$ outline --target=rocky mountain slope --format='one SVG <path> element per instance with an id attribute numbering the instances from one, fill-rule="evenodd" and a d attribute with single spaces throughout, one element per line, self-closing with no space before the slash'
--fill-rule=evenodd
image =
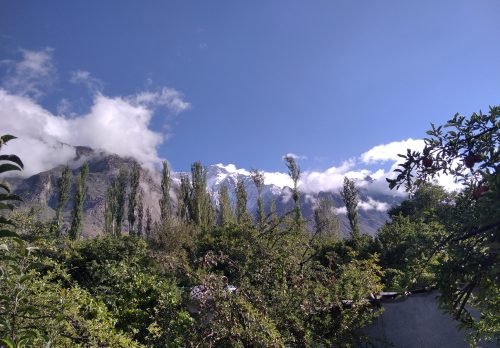
<path id="1" fill-rule="evenodd" d="M 89 173 L 87 181 L 88 190 L 84 208 L 85 215 L 83 236 L 91 236 L 101 233 L 103 225 L 103 214 L 106 191 L 112 179 L 116 177 L 121 166 L 129 167 L 134 159 L 98 151 L 85 147 L 76 147 L 76 158 L 70 164 L 73 176 L 70 197 L 74 196 L 74 187 L 81 165 L 86 161 L 89 165 Z M 58 195 L 57 182 L 61 175 L 63 165 L 32 176 L 28 178 L 13 178 L 9 179 L 16 193 L 23 197 L 24 201 L 20 208 L 28 209 L 37 214 L 43 219 L 48 220 L 54 218 Z M 218 199 L 218 191 L 221 185 L 227 185 L 233 201 L 235 201 L 234 191 L 238 180 L 243 180 L 247 189 L 249 210 L 254 212 L 256 208 L 256 202 L 257 192 L 247 171 L 231 171 L 229 166 L 217 165 L 207 166 L 207 177 L 208 189 L 216 203 Z M 366 209 L 366 205 L 359 210 L 359 214 L 362 231 L 373 235 L 377 230 L 387 219 L 386 208 L 400 201 L 398 197 L 370 192 L 369 186 L 359 190 L 361 202 L 376 201 L 378 208 Z M 158 219 L 159 213 L 158 200 L 160 196 L 160 172 L 153 170 L 141 169 L 141 179 L 140 186 L 144 195 L 144 205 L 150 207 L 154 219 Z M 324 197 L 331 199 L 340 219 L 343 232 L 348 232 L 348 222 L 342 211 L 343 202 L 338 191 L 301 194 L 301 205 L 305 219 L 311 219 L 315 205 L 319 198 Z M 290 198 L 290 188 L 271 185 L 265 185 L 263 193 L 266 210 L 270 201 L 274 199 L 279 215 L 291 210 L 293 203 Z M 69 227 L 71 210 L 74 201 L 70 198 L 63 210 L 63 228 Z M 179 183 L 179 173 L 173 173 L 171 194 L 174 205 Z"/>

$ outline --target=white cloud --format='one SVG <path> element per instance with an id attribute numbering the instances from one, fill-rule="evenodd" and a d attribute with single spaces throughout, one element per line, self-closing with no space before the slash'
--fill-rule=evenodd
<path id="1" fill-rule="evenodd" d="M 354 158 L 349 160 L 345 161 L 338 167 L 333 166 L 324 171 L 305 171 L 302 175 L 299 184 L 301 191 L 309 193 L 313 193 L 323 191 L 335 191 L 342 187 L 344 175 L 353 178 L 358 177 L 360 178 L 365 177 L 354 171 L 349 171 L 355 166 L 355 162 Z"/>
<path id="2" fill-rule="evenodd" d="M 162 134 L 151 130 L 149 126 L 156 106 L 155 102 L 143 103 L 136 101 L 134 96 L 125 98 L 117 97 L 109 97 L 99 93 L 95 95 L 91 109 L 89 113 L 71 118 L 52 114 L 28 97 L 12 94 L 0 88 L 0 117 L 2 121 L 2 132 L 15 135 L 19 138 L 9 143 L 6 151 L 18 154 L 25 163 L 25 170 L 24 175 L 28 176 L 51 168 L 59 164 L 65 164 L 73 158 L 75 154 L 73 148 L 63 144 L 89 146 L 95 149 L 100 149 L 120 155 L 133 157 L 147 167 L 152 167 L 161 160 L 156 150 L 163 140 Z"/>
<path id="3" fill-rule="evenodd" d="M 72 72 L 71 73 L 70 82 L 76 84 L 80 83 L 85 85 L 90 91 L 96 93 L 94 92 L 102 91 L 103 86 L 103 82 L 99 79 L 94 77 L 90 74 L 90 72 L 82 70 L 77 70 Z"/>
<path id="4" fill-rule="evenodd" d="M 400 161 L 401 159 L 397 154 L 406 154 L 408 148 L 409 149 L 421 151 L 424 148 L 425 144 L 422 139 L 417 139 L 415 140 L 410 138 L 402 141 L 396 141 L 386 144 L 379 145 L 372 148 L 360 156 L 361 161 L 366 164 L 370 164 L 391 161 Z"/>
<path id="5" fill-rule="evenodd" d="M 344 205 L 343 207 L 335 208 L 333 208 L 333 210 L 334 214 L 339 215 L 346 215 L 347 213 L 347 209 Z"/>
<path id="6" fill-rule="evenodd" d="M 191 108 L 191 104 L 183 100 L 183 95 L 178 91 L 172 88 L 164 87 L 158 91 L 154 92 L 147 91 L 139 93 L 128 99 L 133 102 L 142 105 L 157 105 L 166 107 L 169 111 L 175 114 L 185 111 Z"/>
<path id="7" fill-rule="evenodd" d="M 7 75 L 0 90 L 0 116 L 3 134 L 10 133 L 20 138 L 9 143 L 6 151 L 19 155 L 25 164 L 24 176 L 28 176 L 71 161 L 75 156 L 74 146 L 80 145 L 121 155 L 133 157 L 150 169 L 161 160 L 156 150 L 164 139 L 164 134 L 149 129 L 151 120 L 157 108 L 164 107 L 172 113 L 177 114 L 190 108 L 190 104 L 184 100 L 181 93 L 172 88 L 164 87 L 155 92 L 144 92 L 124 97 L 112 97 L 101 94 L 102 82 L 87 71 L 79 70 L 72 72 L 70 82 L 85 84 L 93 93 L 93 100 L 89 113 L 80 115 L 75 114 L 67 115 L 71 108 L 71 101 L 63 98 L 57 106 L 58 115 L 54 115 L 39 104 L 36 99 L 43 96 L 43 91 L 52 85 L 56 71 L 52 61 L 53 49 L 47 48 L 40 51 L 21 50 L 23 58 L 19 61 L 3 61 L 7 66 Z"/>
<path id="8" fill-rule="evenodd" d="M 365 210 L 365 211 L 370 210 L 375 210 L 383 212 L 387 211 L 390 207 L 390 205 L 384 202 L 377 201 L 370 197 L 368 197 L 368 201 L 360 201 L 358 207 L 358 209 Z"/>
<path id="9" fill-rule="evenodd" d="M 45 48 L 44 50 L 34 51 L 22 49 L 22 60 L 17 62 L 11 61 L 4 61 L 8 68 L 7 74 L 2 84 L 3 87 L 11 92 L 19 95 L 28 96 L 37 99 L 45 95 L 46 91 L 50 90 L 55 80 L 56 70 L 52 62 L 53 52 L 53 48 Z"/>

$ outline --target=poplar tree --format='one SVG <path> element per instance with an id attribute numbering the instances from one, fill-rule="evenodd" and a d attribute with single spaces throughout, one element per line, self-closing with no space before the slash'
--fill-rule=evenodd
<path id="1" fill-rule="evenodd" d="M 336 217 L 333 210 L 333 206 L 331 200 L 326 198 L 321 198 L 317 206 L 314 210 L 315 231 L 317 235 L 329 235 L 334 236 L 338 238 L 340 235 L 340 226 L 339 221 Z"/>
<path id="2" fill-rule="evenodd" d="M 257 190 L 257 221 L 258 225 L 262 228 L 264 226 L 265 220 L 265 215 L 264 206 L 262 198 L 262 192 L 264 185 L 264 176 L 263 172 L 259 171 L 256 169 L 252 169 L 251 172 L 251 177 L 254 183 Z"/>
<path id="3" fill-rule="evenodd" d="M 128 214 L 129 232 L 130 236 L 134 234 L 134 226 L 136 218 L 137 194 L 138 194 L 140 179 L 140 169 L 138 164 L 134 161 L 132 164 L 130 175 L 130 190 L 128 198 Z"/>
<path id="4" fill-rule="evenodd" d="M 110 207 L 110 203 L 108 198 L 109 192 L 109 187 L 108 190 L 106 198 L 104 205 L 104 214 L 103 212 L 104 218 L 104 233 L 108 235 L 113 235 L 114 233 L 113 229 L 114 217 Z"/>
<path id="5" fill-rule="evenodd" d="M 86 193 L 86 181 L 88 173 L 88 165 L 86 162 L 82 167 L 78 179 L 75 197 L 74 202 L 74 207 L 72 213 L 72 221 L 71 226 L 69 231 L 69 235 L 70 239 L 75 240 L 80 238 L 83 222 L 83 207 L 85 199 Z"/>
<path id="6" fill-rule="evenodd" d="M 233 223 L 235 219 L 233 209 L 230 201 L 229 194 L 227 186 L 224 183 L 219 190 L 219 197 L 218 218 L 218 222 L 219 226 L 225 226 L 229 225 Z"/>
<path id="7" fill-rule="evenodd" d="M 123 221 L 125 214 L 125 204 L 127 187 L 128 179 L 128 174 L 126 168 L 122 166 L 120 169 L 119 174 L 115 182 L 114 187 L 114 191 L 116 203 L 115 222 L 115 235 L 118 236 L 121 234 Z"/>
<path id="8" fill-rule="evenodd" d="M 343 190 L 342 188 L 341 194 L 347 211 L 347 215 L 349 222 L 351 230 L 350 234 L 352 239 L 357 239 L 360 235 L 359 222 L 357 212 L 357 208 L 359 201 L 358 194 L 353 180 L 351 180 L 344 176 Z"/>
<path id="9" fill-rule="evenodd" d="M 277 215 L 276 206 L 274 199 L 271 197 L 269 201 L 269 214 L 268 219 L 269 223 L 271 226 L 275 226 L 277 225 L 279 220 Z"/>
<path id="10" fill-rule="evenodd" d="M 300 224 L 301 220 L 301 216 L 300 201 L 299 203 L 300 196 L 298 186 L 298 182 L 300 178 L 301 172 L 300 167 L 296 163 L 294 157 L 290 156 L 285 156 L 284 159 L 286 163 L 289 173 L 290 178 L 292 179 L 293 185 L 292 192 L 292 196 L 294 203 L 294 221 L 297 227 L 297 229 Z"/>
<path id="11" fill-rule="evenodd" d="M 191 189 L 189 203 L 189 208 L 190 220 L 200 227 L 206 227 L 213 224 L 215 215 L 210 196 L 207 191 L 207 175 L 206 171 L 202 166 L 200 162 L 194 162 L 191 168 Z"/>
<path id="12" fill-rule="evenodd" d="M 143 225 L 144 213 L 143 196 L 142 191 L 140 191 L 138 196 L 137 203 L 137 228 L 136 232 L 138 237 L 141 237 L 143 232 Z"/>
<path id="13" fill-rule="evenodd" d="M 116 183 L 118 182 L 116 178 L 113 178 L 107 190 L 106 196 L 104 213 L 105 225 L 105 233 L 112 236 L 115 236 L 115 229 L 117 208 L 116 193 L 118 184 Z"/>
<path id="14" fill-rule="evenodd" d="M 247 207 L 247 194 L 243 180 L 238 180 L 236 187 L 236 196 L 237 200 L 236 205 L 236 216 L 238 224 L 244 224 L 251 223 L 251 218 L 248 212 Z"/>
<path id="15" fill-rule="evenodd" d="M 160 213 L 160 218 L 162 223 L 167 222 L 170 217 L 171 211 L 170 187 L 170 173 L 167 162 L 163 161 L 162 165 L 163 165 L 162 173 L 161 188 L 161 198 L 159 199 Z"/>
<path id="16" fill-rule="evenodd" d="M 152 225 L 152 219 L 150 209 L 148 206 L 146 209 L 146 217 L 145 234 L 147 239 L 149 239 L 151 237 Z"/>
<path id="17" fill-rule="evenodd" d="M 58 181 L 58 187 L 59 191 L 58 202 L 56 211 L 56 215 L 54 223 L 55 223 L 56 233 L 59 237 L 60 233 L 61 220 L 62 210 L 66 203 L 69 197 L 70 182 L 71 174 L 69 166 L 65 166 L 62 172 L 61 177 Z"/>
<path id="18" fill-rule="evenodd" d="M 188 223 L 190 219 L 189 207 L 190 201 L 191 184 L 189 178 L 186 174 L 181 174 L 180 179 L 180 186 L 177 198 L 177 215 L 180 220 L 186 223 Z"/>

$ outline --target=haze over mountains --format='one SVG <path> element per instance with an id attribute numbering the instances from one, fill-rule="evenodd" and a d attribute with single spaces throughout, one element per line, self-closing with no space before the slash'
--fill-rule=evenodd
<path id="1" fill-rule="evenodd" d="M 70 197 L 73 197 L 74 185 L 80 167 L 86 160 L 89 164 L 88 189 L 84 209 L 85 215 L 83 236 L 91 236 L 101 233 L 103 226 L 103 216 L 106 191 L 112 179 L 116 177 L 121 166 L 129 167 L 134 159 L 80 146 L 74 148 L 76 155 L 74 159 L 68 163 L 72 169 L 73 181 Z M 63 166 L 61 165 L 26 178 L 10 178 L 16 193 L 24 198 L 23 208 L 33 209 L 44 219 L 51 219 L 54 215 L 58 195 L 57 182 L 60 177 Z M 368 176 L 355 180 L 360 196 L 359 214 L 362 231 L 373 235 L 388 218 L 386 211 L 394 204 L 400 201 L 404 196 L 393 192 L 380 190 L 379 182 Z M 238 181 L 242 180 L 245 184 L 248 195 L 248 209 L 255 213 L 257 192 L 248 170 L 237 169 L 234 165 L 207 165 L 207 189 L 211 194 L 215 203 L 217 202 L 219 189 L 223 184 L 228 187 L 231 200 L 235 202 L 235 188 Z M 291 193 L 286 173 L 267 173 L 263 193 L 266 211 L 270 201 L 274 200 L 279 214 L 284 214 L 292 208 Z M 313 211 L 319 198 L 325 197 L 331 200 L 335 208 L 332 214 L 339 216 L 342 231 L 346 234 L 348 227 L 344 205 L 338 189 L 314 191 L 307 187 L 302 192 L 300 199 L 304 217 L 311 221 Z M 144 196 L 145 207 L 150 207 L 154 219 L 158 218 L 159 214 L 158 200 L 160 196 L 160 172 L 155 169 L 142 168 L 140 186 Z M 180 173 L 172 173 L 172 185 L 171 196 L 175 206 Z M 64 223 L 69 225 L 70 213 L 73 203 L 71 198 L 63 210 Z"/>

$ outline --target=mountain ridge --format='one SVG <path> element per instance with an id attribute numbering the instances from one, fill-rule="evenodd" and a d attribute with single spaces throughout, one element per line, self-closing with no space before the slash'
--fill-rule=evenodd
<path id="1" fill-rule="evenodd" d="M 84 219 L 83 236 L 93 236 L 102 232 L 104 205 L 107 188 L 112 179 L 116 177 L 121 166 L 130 167 L 134 159 L 117 155 L 83 146 L 75 146 L 75 159 L 69 163 L 72 176 L 70 199 L 63 208 L 63 230 L 68 228 L 73 204 L 74 186 L 79 169 L 85 161 L 89 164 L 88 186 L 84 209 Z M 58 194 L 57 182 L 64 167 L 61 165 L 26 178 L 16 177 L 10 179 L 14 191 L 24 199 L 21 209 L 34 209 L 42 219 L 49 220 L 54 217 Z M 218 191 L 222 185 L 227 185 L 232 203 L 236 201 L 235 190 L 237 182 L 241 180 L 245 183 L 248 197 L 248 210 L 254 214 L 256 210 L 257 192 L 249 172 L 243 169 L 237 169 L 232 165 L 215 164 L 206 166 L 207 178 L 207 189 L 215 204 L 218 200 Z M 369 191 L 369 176 L 366 185 L 358 189 L 360 198 L 359 215 L 361 231 L 373 235 L 388 219 L 386 211 L 389 207 L 401 201 L 401 197 Z M 304 218 L 311 220 L 316 202 L 321 198 L 330 199 L 340 220 L 342 233 L 346 234 L 349 228 L 348 222 L 343 212 L 343 202 L 339 192 L 322 191 L 314 193 L 301 193 L 300 200 Z M 144 207 L 150 207 L 154 221 L 159 218 L 158 200 L 161 192 L 160 179 L 160 172 L 156 170 L 141 168 L 140 186 L 144 196 Z M 283 214 L 292 209 L 291 190 L 288 186 L 281 187 L 273 184 L 265 184 L 262 193 L 264 204 L 267 212 L 271 199 L 275 202 L 278 214 Z M 181 172 L 175 172 L 171 174 L 172 180 L 171 197 L 175 207 Z"/>

